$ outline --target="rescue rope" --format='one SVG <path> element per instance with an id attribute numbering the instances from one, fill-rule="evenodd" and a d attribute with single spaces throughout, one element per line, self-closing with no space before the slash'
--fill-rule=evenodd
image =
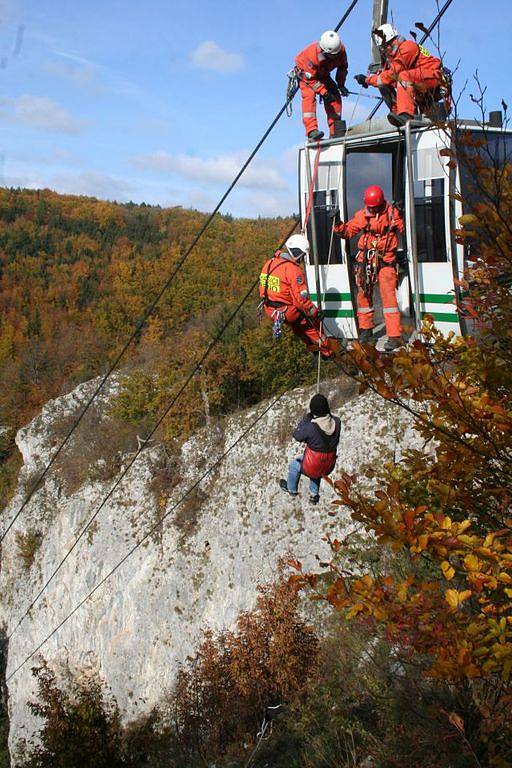
<path id="1" fill-rule="evenodd" d="M 204 479 L 213 473 L 216 469 L 234 449 L 275 405 L 280 401 L 289 390 L 289 384 L 285 389 L 256 417 L 246 429 L 200 477 L 196 482 L 191 485 L 188 489 L 157 522 L 152 525 L 149 529 L 108 572 L 74 607 L 65 617 L 6 678 L 6 682 L 10 681 L 68 621 L 120 568 L 134 553 L 141 546 L 154 534 L 163 523 L 176 509 L 200 484 Z"/>
<path id="2" fill-rule="evenodd" d="M 224 202 L 286 109 L 286 103 L 278 113 L 204 224 L 183 256 L 179 261 L 160 291 L 144 312 L 131 335 L 87 402 L 76 420 L 55 452 L 0 538 L 1 543 L 48 473 L 54 463 L 111 375 L 116 368 L 134 339 L 136 338 L 188 257 L 213 220 Z M 63 558 L 20 619 L 6 640 L 9 641 L 37 602 L 95 520 L 103 507 L 122 481 L 139 456 L 145 445 L 151 438 L 210 353 L 259 282 L 259 276 L 251 286 L 235 310 L 212 341 L 170 404 L 165 410 L 147 437 L 111 488 Z M 9 680 L 24 666 L 63 625 L 110 577 L 142 542 L 139 542 L 72 611 L 9 676 Z M 177 502 L 176 507 L 227 454 L 234 447 L 236 442 L 207 473 Z M 335 29 L 339 29 L 359 0 L 353 1 Z M 296 220 L 293 227 L 280 247 L 281 249 L 300 221 Z M 284 396 L 286 390 L 265 410 L 268 410 Z M 146 540 L 167 515 L 143 538 Z M 257 423 L 258 419 L 243 434 L 240 439 Z"/>
<path id="3" fill-rule="evenodd" d="M 317 372 L 317 379 L 316 392 L 319 393 L 320 391 L 321 366 L 321 352 L 320 352 L 323 333 L 323 322 L 320 322 L 320 335 L 318 343 L 318 349 Z"/>
<path id="4" fill-rule="evenodd" d="M 24 612 L 7 639 L 9 641 L 13 636 L 29 613 L 36 604 L 92 525 L 107 502 L 120 485 L 126 475 L 140 455 L 148 441 L 150 440 L 198 371 L 199 371 L 212 350 L 220 340 L 226 330 L 259 283 L 259 276 L 249 288 L 235 309 L 225 322 L 215 337 L 210 343 L 172 400 L 167 406 L 158 420 L 114 483 L 93 514 L 89 519 L 63 557 Z M 299 222 L 296 218 L 293 226 L 279 247 L 282 248 L 287 239 L 295 230 Z"/>
<path id="5" fill-rule="evenodd" d="M 156 307 L 180 270 L 188 257 L 210 225 L 223 204 L 275 126 L 287 109 L 289 103 L 285 103 L 279 111 L 223 195 L 213 211 L 201 228 L 191 244 L 166 281 L 163 287 L 146 309 L 141 317 L 137 322 L 134 330 L 101 380 L 99 384 L 45 467 L 32 486 L 20 507 L 0 536 L 1 543 L 37 490 L 84 417 L 133 342 L 138 336 Z M 337 32 L 348 17 L 359 0 L 353 0 L 335 28 Z"/>
<path id="6" fill-rule="evenodd" d="M 314 168 L 308 193 L 308 200 L 305 215 L 304 222 L 301 229 L 302 234 L 305 234 L 312 208 L 314 199 L 314 190 L 316 183 L 319 165 L 321 150 L 320 142 L 318 142 L 314 164 Z"/>

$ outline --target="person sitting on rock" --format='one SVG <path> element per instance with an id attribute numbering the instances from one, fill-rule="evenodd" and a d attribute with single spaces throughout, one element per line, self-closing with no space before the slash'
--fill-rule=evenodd
<path id="1" fill-rule="evenodd" d="M 299 480 L 302 474 L 309 477 L 310 502 L 316 505 L 319 501 L 319 493 L 321 478 L 331 473 L 335 467 L 337 447 L 340 439 L 341 423 L 340 418 L 331 414 L 328 400 L 322 394 L 315 394 L 311 400 L 309 406 L 309 411 L 298 424 L 293 434 L 295 441 L 307 443 L 303 456 L 292 460 L 289 466 L 288 479 L 280 479 L 280 487 L 291 496 L 297 496 Z"/>

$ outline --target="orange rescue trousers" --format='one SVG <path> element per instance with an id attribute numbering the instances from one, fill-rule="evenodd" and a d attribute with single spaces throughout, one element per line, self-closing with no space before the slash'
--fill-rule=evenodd
<path id="1" fill-rule="evenodd" d="M 302 99 L 302 109 L 303 123 L 307 134 L 314 130 L 318 130 L 318 123 L 316 111 L 316 93 L 313 87 L 300 80 L 299 82 Z M 342 107 L 340 99 L 327 103 L 323 102 L 326 113 L 330 137 L 334 135 L 334 126 L 335 122 L 340 120 Z"/>
<path id="2" fill-rule="evenodd" d="M 401 334 L 401 328 L 400 313 L 396 296 L 397 280 L 397 273 L 394 265 L 386 265 L 381 267 L 378 273 L 378 282 L 382 303 L 383 313 L 386 329 L 386 333 L 388 337 L 399 337 Z M 374 325 L 374 318 L 373 301 L 370 302 L 360 286 L 358 287 L 357 300 L 358 310 L 357 315 L 360 330 L 369 329 L 373 329 Z"/>
<path id="3" fill-rule="evenodd" d="M 435 89 L 441 84 L 441 77 L 440 73 L 431 77 L 425 76 L 425 67 L 401 71 L 396 86 L 396 107 L 392 110 L 399 114 L 405 113 L 412 116 L 416 113 L 416 108 L 419 95 Z"/>
<path id="4" fill-rule="evenodd" d="M 264 310 L 271 320 L 274 321 L 276 316 L 276 312 L 281 311 L 284 315 L 285 322 L 289 325 L 296 336 L 305 343 L 309 352 L 316 352 L 320 351 L 322 357 L 328 358 L 333 356 L 333 352 L 327 339 L 322 332 L 321 327 L 321 321 L 315 318 L 308 318 L 296 308 L 291 305 L 282 310 L 277 310 L 272 307 L 264 306 Z"/>

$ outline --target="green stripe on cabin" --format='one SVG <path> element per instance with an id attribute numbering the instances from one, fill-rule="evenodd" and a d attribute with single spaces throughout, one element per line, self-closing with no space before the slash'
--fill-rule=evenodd
<path id="1" fill-rule="evenodd" d="M 454 298 L 455 298 L 453 294 L 440 294 L 420 293 L 420 301 L 423 303 L 450 304 L 454 304 Z"/>
<path id="2" fill-rule="evenodd" d="M 324 316 L 330 318 L 339 318 L 344 317 L 349 318 L 353 318 L 354 314 L 353 310 L 345 310 L 324 310 Z"/>
<path id="3" fill-rule="evenodd" d="M 458 315 L 451 313 L 440 313 L 425 311 L 422 312 L 422 317 L 425 317 L 427 315 L 431 316 L 437 322 L 445 322 L 457 324 L 459 323 Z"/>
<path id="4" fill-rule="evenodd" d="M 322 294 L 322 302 L 329 302 L 340 301 L 338 302 L 347 301 L 351 301 L 351 293 L 342 293 L 333 291 L 329 291 L 329 292 Z M 311 293 L 310 297 L 312 301 L 317 301 L 317 293 Z"/>

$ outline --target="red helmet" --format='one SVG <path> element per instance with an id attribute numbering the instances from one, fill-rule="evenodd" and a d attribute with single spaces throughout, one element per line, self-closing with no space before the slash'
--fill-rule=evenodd
<path id="1" fill-rule="evenodd" d="M 385 200 L 384 193 L 381 187 L 376 185 L 373 185 L 368 187 L 365 191 L 364 196 L 364 203 L 367 208 L 380 208 L 385 204 Z"/>

